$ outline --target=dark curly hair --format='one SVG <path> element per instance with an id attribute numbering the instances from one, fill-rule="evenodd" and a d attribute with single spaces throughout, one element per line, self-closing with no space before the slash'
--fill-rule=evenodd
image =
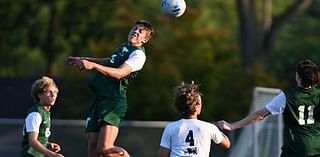
<path id="1" fill-rule="evenodd" d="M 297 64 L 296 71 L 301 79 L 301 84 L 303 87 L 316 86 L 319 84 L 320 75 L 319 71 L 319 67 L 314 63 L 310 60 L 302 60 Z"/>
<path id="2" fill-rule="evenodd" d="M 196 111 L 196 106 L 201 104 L 201 100 L 200 97 L 202 94 L 198 91 L 199 89 L 199 85 L 195 84 L 192 80 L 191 84 L 182 82 L 181 84 L 174 88 L 174 105 L 176 109 L 181 115 L 183 117 L 188 117 L 195 113 Z"/>

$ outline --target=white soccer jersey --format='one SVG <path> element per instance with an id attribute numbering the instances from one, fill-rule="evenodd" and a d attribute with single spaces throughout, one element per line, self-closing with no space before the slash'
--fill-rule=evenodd
<path id="1" fill-rule="evenodd" d="M 146 56 L 144 52 L 141 50 L 136 50 L 134 51 L 130 54 L 128 59 L 124 62 L 127 64 L 131 67 L 133 73 L 134 72 L 140 70 L 141 70 L 146 60 Z"/>
<path id="2" fill-rule="evenodd" d="M 209 157 L 210 150 L 211 144 L 211 139 L 217 144 L 221 143 L 224 137 L 221 131 L 213 124 L 196 119 L 180 119 L 180 120 L 170 123 L 165 127 L 163 134 L 161 139 L 160 146 L 165 148 L 170 149 L 170 157 Z"/>

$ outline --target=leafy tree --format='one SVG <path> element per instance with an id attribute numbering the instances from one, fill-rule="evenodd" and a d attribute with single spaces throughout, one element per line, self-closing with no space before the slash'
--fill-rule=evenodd
<path id="1" fill-rule="evenodd" d="M 239 19 L 240 21 L 240 32 L 239 40 L 242 57 L 242 62 L 245 68 L 249 69 L 253 67 L 254 63 L 254 58 L 259 58 L 264 57 L 270 54 L 274 46 L 275 41 L 279 32 L 291 19 L 307 9 L 313 1 L 311 0 L 294 0 L 284 2 L 288 4 L 288 8 L 283 9 L 282 13 L 274 14 L 272 10 L 273 2 L 272 0 L 264 0 L 262 6 L 263 4 L 263 9 L 258 9 L 258 2 L 255 0 L 238 0 L 237 2 Z M 263 18 L 260 25 L 259 21 L 259 14 L 256 10 L 263 10 Z"/>

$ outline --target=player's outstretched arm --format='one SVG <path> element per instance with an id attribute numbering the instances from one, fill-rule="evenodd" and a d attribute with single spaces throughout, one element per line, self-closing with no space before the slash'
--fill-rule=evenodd
<path id="1" fill-rule="evenodd" d="M 121 79 L 125 77 L 131 73 L 132 71 L 131 67 L 129 65 L 125 63 L 121 65 L 121 66 L 117 68 L 109 67 L 94 63 L 95 62 L 86 61 L 88 60 L 84 60 L 82 61 L 83 65 L 83 68 L 81 69 L 85 69 L 90 70 L 94 69 L 103 74 L 107 76 L 113 77 L 111 78 Z"/>
<path id="2" fill-rule="evenodd" d="M 105 65 L 108 60 L 110 60 L 110 58 L 100 58 L 86 57 L 81 57 L 81 60 L 88 60 L 88 61 L 96 63 L 101 65 Z"/>
<path id="3" fill-rule="evenodd" d="M 217 122 L 217 126 L 222 130 L 226 130 L 231 131 L 236 129 L 241 128 L 248 125 L 253 124 L 262 120 L 269 115 L 270 115 L 270 113 L 266 108 L 262 108 L 262 109 L 256 111 L 250 114 L 244 118 L 238 121 L 231 124 L 223 120 Z"/>
<path id="4" fill-rule="evenodd" d="M 66 63 L 72 65 L 76 66 L 76 68 L 80 71 L 84 70 L 83 69 L 83 65 L 82 60 L 81 58 L 83 57 L 76 57 L 70 56 L 66 58 Z"/>
<path id="5" fill-rule="evenodd" d="M 105 63 L 111 58 L 102 58 L 86 57 L 78 57 L 70 56 L 66 58 L 66 62 L 69 64 L 73 65 L 77 62 L 81 61 L 82 60 L 88 60 L 88 61 L 96 63 L 101 65 L 105 65 Z"/>

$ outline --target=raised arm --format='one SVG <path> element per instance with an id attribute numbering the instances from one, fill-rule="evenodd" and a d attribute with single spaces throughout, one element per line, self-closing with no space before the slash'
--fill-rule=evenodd
<path id="1" fill-rule="evenodd" d="M 73 65 L 75 65 L 79 71 L 87 70 L 91 70 L 94 69 L 107 76 L 114 77 L 112 78 L 120 79 L 125 77 L 131 73 L 132 71 L 131 67 L 127 64 L 125 63 L 120 66 L 121 67 L 116 68 L 105 66 L 102 64 L 99 63 L 105 62 L 108 58 L 101 59 L 95 58 L 82 59 L 79 57 L 68 57 L 67 59 L 67 63 Z"/>
<path id="2" fill-rule="evenodd" d="M 111 58 L 100 58 L 86 57 L 81 57 L 81 60 L 88 60 L 88 61 L 96 63 L 101 65 L 105 65 L 105 63 Z"/>
<path id="3" fill-rule="evenodd" d="M 231 131 L 236 129 L 241 128 L 250 124 L 252 124 L 258 122 L 262 120 L 269 115 L 270 115 L 270 113 L 266 108 L 262 108 L 262 109 L 256 111 L 250 114 L 244 118 L 238 121 L 231 124 L 223 120 L 217 122 L 217 126 L 222 130 L 226 130 Z"/>
<path id="4" fill-rule="evenodd" d="M 120 79 L 125 77 L 131 73 L 132 71 L 131 67 L 127 64 L 125 63 L 120 66 L 121 67 L 115 68 L 105 66 L 92 62 L 91 62 L 87 60 L 82 60 L 83 65 L 83 69 L 91 70 L 94 69 L 107 76 L 114 77 L 112 78 Z"/>
<path id="5" fill-rule="evenodd" d="M 101 58 L 85 57 L 77 57 L 69 56 L 68 58 L 67 56 L 66 62 L 70 64 L 76 64 L 76 62 L 78 62 L 82 60 L 88 60 L 88 61 L 103 65 L 105 65 L 105 63 L 111 58 Z"/>

